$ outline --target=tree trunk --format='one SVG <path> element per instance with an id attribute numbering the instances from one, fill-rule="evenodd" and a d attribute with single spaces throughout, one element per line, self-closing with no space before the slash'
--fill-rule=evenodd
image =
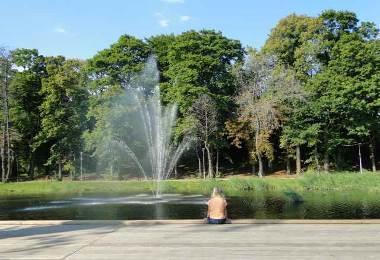
<path id="1" fill-rule="evenodd" d="M 256 175 L 256 167 L 255 162 L 252 162 L 252 175 Z"/>
<path id="2" fill-rule="evenodd" d="M 2 103 L 3 101 L 2 108 L 3 117 L 2 126 L 2 142 L 1 147 L 2 167 L 2 182 L 5 183 L 6 181 L 5 174 L 6 176 L 6 160 L 5 156 L 6 148 L 6 136 L 7 138 L 6 131 L 6 112 L 7 114 L 6 107 L 6 96 L 5 85 L 6 77 L 8 76 L 5 75 L 4 79 L 0 79 L 3 81 L 2 88 Z"/>
<path id="3" fill-rule="evenodd" d="M 198 162 L 198 177 L 201 178 L 202 178 L 202 164 L 200 156 L 198 152 L 198 149 L 197 148 L 195 149 Z"/>
<path id="4" fill-rule="evenodd" d="M 60 160 L 59 159 L 58 166 L 58 180 L 61 181 L 62 181 L 62 164 Z"/>
<path id="5" fill-rule="evenodd" d="M 291 172 L 291 170 L 290 159 L 289 154 L 287 154 L 286 159 L 286 172 L 289 176 Z"/>
<path id="6" fill-rule="evenodd" d="M 83 152 L 80 152 L 80 179 L 82 182 L 83 178 Z"/>
<path id="7" fill-rule="evenodd" d="M 216 176 L 219 176 L 219 150 L 217 150 L 216 159 Z"/>
<path id="8" fill-rule="evenodd" d="M 375 154 L 374 143 L 372 139 L 369 144 L 370 158 L 372 167 L 372 171 L 375 172 L 376 172 L 376 163 Z"/>
<path id="9" fill-rule="evenodd" d="M 268 166 L 267 164 L 268 168 L 268 172 L 271 173 L 273 170 L 273 162 L 272 161 L 268 159 Z"/>
<path id="10" fill-rule="evenodd" d="M 205 155 L 204 150 L 206 149 L 202 148 L 202 159 L 203 173 L 203 179 L 207 178 L 206 177 L 206 173 L 205 162 Z"/>
<path id="11" fill-rule="evenodd" d="M 10 166 L 10 148 L 9 125 L 9 120 L 8 97 L 8 79 L 10 67 L 9 66 L 9 61 L 6 57 L 5 59 L 4 70 L 4 77 L 2 93 L 3 105 L 3 141 L 2 145 L 3 151 L 3 159 L 2 163 L 4 167 L 2 168 L 3 170 L 3 182 L 6 182 L 10 174 L 11 167 Z"/>
<path id="12" fill-rule="evenodd" d="M 30 153 L 28 161 L 28 171 L 27 169 L 28 175 L 32 181 L 34 178 L 34 156 L 33 152 L 30 152 Z"/>
<path id="13" fill-rule="evenodd" d="M 209 178 L 213 178 L 214 176 L 213 168 L 212 155 L 208 146 L 206 146 L 207 155 L 208 159 L 208 176 Z"/>
<path id="14" fill-rule="evenodd" d="M 8 146 L 8 151 L 7 168 L 6 181 L 7 182 L 12 174 L 13 166 L 13 161 L 14 161 L 13 157 L 14 157 L 13 155 L 13 151 L 9 149 L 11 148 Z M 9 141 L 8 144 L 9 145 Z"/>
<path id="15" fill-rule="evenodd" d="M 327 149 L 326 150 L 324 153 L 323 168 L 325 172 L 328 172 L 329 170 L 329 155 Z"/>
<path id="16" fill-rule="evenodd" d="M 259 165 L 259 170 L 258 175 L 261 179 L 263 176 L 263 159 L 260 153 L 257 154 Z"/>
<path id="17" fill-rule="evenodd" d="M 11 176 L 12 164 L 12 159 L 10 146 L 10 142 L 9 125 L 9 113 L 7 113 L 6 123 L 7 141 L 7 169 L 6 180 L 7 182 L 10 176 Z M 7 112 L 8 110 L 8 104 L 7 106 Z"/>
<path id="18" fill-rule="evenodd" d="M 19 180 L 19 164 L 17 156 L 15 162 L 16 160 L 16 182 L 20 181 Z"/>
<path id="19" fill-rule="evenodd" d="M 5 157 L 4 150 L 4 149 L 5 148 L 1 147 L 1 153 L 2 169 L 2 176 L 1 180 L 4 184 L 5 182 L 5 164 L 4 155 Z"/>
<path id="20" fill-rule="evenodd" d="M 301 156 L 300 145 L 297 145 L 296 148 L 296 173 L 298 176 L 301 172 Z"/>
<path id="21" fill-rule="evenodd" d="M 73 165 L 74 165 L 73 169 L 73 173 L 71 178 L 72 182 L 76 177 L 76 157 L 74 153 L 73 158 Z"/>
<path id="22" fill-rule="evenodd" d="M 362 144 L 360 142 L 358 145 L 358 149 L 359 163 L 360 172 L 362 175 L 363 171 L 362 162 L 361 147 Z"/>
<path id="23" fill-rule="evenodd" d="M 317 172 L 320 173 L 320 168 L 319 157 L 317 148 L 315 148 L 314 151 L 315 162 L 316 164 Z"/>
<path id="24" fill-rule="evenodd" d="M 341 170 L 345 167 L 343 167 L 344 165 L 343 161 L 344 162 L 342 153 L 341 149 L 338 149 L 336 152 L 336 158 L 335 156 L 336 164 L 336 168 L 337 170 Z"/>
<path id="25" fill-rule="evenodd" d="M 258 139 L 259 133 L 258 129 L 256 129 L 255 136 L 255 144 L 254 148 L 257 155 L 258 160 L 259 164 L 259 168 L 258 175 L 261 179 L 263 176 L 263 160 L 261 154 L 257 149 L 258 149 Z"/>

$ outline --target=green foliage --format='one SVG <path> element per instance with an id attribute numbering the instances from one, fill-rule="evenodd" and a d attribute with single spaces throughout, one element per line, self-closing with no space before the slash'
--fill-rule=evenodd
<path id="1" fill-rule="evenodd" d="M 262 50 L 265 54 L 275 55 L 280 63 L 284 65 L 294 67 L 301 79 L 308 75 L 314 74 L 321 68 L 318 59 L 317 59 L 323 48 L 320 35 L 319 34 L 323 29 L 323 24 L 321 19 L 312 17 L 292 14 L 280 20 L 278 24 L 272 30 Z"/>
<path id="2" fill-rule="evenodd" d="M 163 99 L 167 102 L 169 101 L 178 103 L 180 112 L 185 113 L 192 103 L 202 94 L 208 94 L 212 96 L 217 103 L 218 109 L 227 110 L 231 101 L 230 97 L 235 91 L 234 79 L 230 72 L 233 64 L 243 58 L 243 50 L 239 41 L 226 38 L 222 33 L 210 30 L 204 30 L 200 31 L 189 31 L 176 36 L 174 41 L 170 46 L 167 56 L 168 69 L 162 73 L 168 79 L 168 83 L 162 84 Z"/>
<path id="3" fill-rule="evenodd" d="M 227 196 L 259 196 L 265 192 L 276 192 L 283 195 L 291 193 L 295 193 L 305 196 L 313 192 L 318 192 L 321 196 L 327 192 L 337 192 L 337 194 L 357 194 L 354 192 L 364 192 L 365 195 L 371 192 L 377 193 L 380 192 L 380 175 L 377 173 L 371 173 L 359 174 L 344 172 L 340 172 L 332 174 L 320 174 L 310 172 L 295 179 L 287 179 L 267 177 L 262 179 L 254 177 L 222 179 L 210 179 L 204 180 L 200 179 L 168 180 L 162 182 L 162 192 L 188 194 L 202 194 L 208 197 L 215 186 L 222 188 L 224 192 Z M 145 192 L 148 193 L 154 188 L 155 183 L 150 181 L 87 181 L 79 182 L 66 181 L 62 182 L 48 181 L 40 181 L 17 183 L 0 184 L 0 196 L 9 196 L 64 195 L 105 194 L 137 194 Z"/>
<path id="4" fill-rule="evenodd" d="M 73 155 L 81 150 L 81 141 L 80 137 L 86 126 L 85 116 L 87 111 L 87 94 L 86 90 L 81 83 L 81 70 L 83 63 L 77 60 L 66 60 L 62 57 L 50 57 L 46 59 L 46 67 L 47 77 L 42 80 L 41 93 L 43 100 L 39 108 L 41 117 L 41 131 L 38 133 L 36 146 L 46 143 L 51 144 L 49 151 L 49 158 L 46 165 L 62 162 L 65 163 L 73 160 Z"/>
<path id="5" fill-rule="evenodd" d="M 100 51 L 87 61 L 67 60 L 63 57 L 44 57 L 34 49 L 17 49 L 0 58 L 1 68 L 2 106 L 9 100 L 10 132 L 11 148 L 17 158 L 19 174 L 26 173 L 33 179 L 35 169 L 39 173 L 47 173 L 61 161 L 64 171 L 73 172 L 77 166 L 72 160 L 83 147 L 92 154 L 105 148 L 99 146 L 101 142 L 121 133 L 132 140 L 136 130 L 134 118 L 118 129 L 109 130 L 110 121 L 123 121 L 123 116 L 134 106 L 129 104 L 119 110 L 111 110 L 120 96 L 126 89 L 147 86 L 144 94 L 149 94 L 159 81 L 163 103 L 178 103 L 179 115 L 174 138 L 179 141 L 186 135 L 200 135 L 199 119 L 190 113 L 201 97 L 207 96 L 209 101 L 202 101 L 206 105 L 215 104 L 215 123 L 212 136 L 207 142 L 211 149 L 224 150 L 220 157 L 231 157 L 228 150 L 227 139 L 243 150 L 253 163 L 260 155 L 282 167 L 283 159 L 280 155 L 286 153 L 287 158 L 294 158 L 295 147 L 301 147 L 302 158 L 305 163 L 319 167 L 319 158 L 323 155 L 326 165 L 338 166 L 338 157 L 342 152 L 346 157 L 346 164 L 353 165 L 351 155 L 342 151 L 342 147 L 362 142 L 365 150 L 368 143 L 372 166 L 376 166 L 376 158 L 380 132 L 380 45 L 378 24 L 359 20 L 354 12 L 326 10 L 317 17 L 292 14 L 282 19 L 272 30 L 262 50 L 243 49 L 240 42 L 213 30 L 188 31 L 180 34 L 158 35 L 142 40 L 129 35 L 123 35 L 108 48 Z M 119 151 L 115 150 L 111 153 L 102 155 L 103 160 L 123 160 Z M 159 78 L 154 69 L 154 63 L 150 57 L 157 59 L 157 65 L 160 72 Z M 199 150 L 202 146 L 199 141 L 194 143 Z M 138 77 L 142 73 L 149 76 Z"/>
<path id="6" fill-rule="evenodd" d="M 17 49 L 12 52 L 12 57 L 13 63 L 21 69 L 15 72 L 9 87 L 9 96 L 10 116 L 14 128 L 17 133 L 18 138 L 14 143 L 18 152 L 18 156 L 20 171 L 26 171 L 32 178 L 34 174 L 34 168 L 37 161 L 44 158 L 44 152 L 36 143 L 36 137 L 41 129 L 41 119 L 39 107 L 42 102 L 42 97 L 40 93 L 42 78 L 46 76 L 45 64 L 45 60 L 43 56 L 39 54 L 37 50 L 33 49 Z"/>
<path id="7" fill-rule="evenodd" d="M 271 140 L 271 136 L 282 126 L 283 122 L 287 120 L 286 115 L 289 114 L 295 103 L 302 98 L 302 93 L 299 82 L 295 78 L 293 71 L 289 69 L 285 69 L 284 66 L 277 65 L 275 60 L 270 56 L 263 55 L 252 51 L 250 56 L 246 63 L 238 73 L 237 77 L 239 80 L 241 90 L 236 99 L 238 107 L 238 115 L 235 122 L 231 122 L 227 123 L 227 129 L 229 132 L 229 136 L 237 147 L 241 147 L 242 139 L 248 144 L 250 157 L 253 162 L 259 161 L 259 175 L 262 176 L 262 157 L 266 157 L 270 161 L 274 160 L 274 152 L 275 148 Z"/>
<path id="8" fill-rule="evenodd" d="M 168 55 L 170 50 L 176 39 L 176 36 L 172 34 L 168 35 L 163 35 L 153 36 L 147 39 L 147 43 L 149 46 L 153 55 L 156 57 L 159 71 L 160 71 L 160 82 L 166 82 L 169 80 L 165 75 L 166 71 L 169 69 L 170 65 L 169 57 Z"/>
<path id="9" fill-rule="evenodd" d="M 88 60 L 87 70 L 91 79 L 95 81 L 92 85 L 95 91 L 105 91 L 110 85 L 114 85 L 116 84 L 122 87 L 126 87 L 130 83 L 131 77 L 134 74 L 141 71 L 150 53 L 149 49 L 146 43 L 132 36 L 126 35 L 122 35 L 117 42 L 111 45 L 110 48 L 100 51 L 92 58 Z"/>
<path id="10" fill-rule="evenodd" d="M 379 90 L 377 81 L 379 76 L 377 28 L 373 23 L 362 22 L 360 26 L 355 13 L 344 11 L 326 10 L 317 18 L 291 15 L 281 20 L 277 26 L 273 29 L 263 49 L 264 53 L 274 54 L 282 64 L 296 71 L 297 78 L 304 83 L 306 95 L 304 100 L 297 101 L 286 111 L 287 119 L 284 125 L 280 140 L 281 147 L 288 149 L 297 145 L 304 145 L 312 152 L 312 156 L 318 156 L 318 152 L 325 152 L 325 157 L 334 153 L 343 145 L 351 144 L 355 142 L 366 142 L 366 138 L 374 136 L 378 128 L 378 109 L 377 104 Z"/>
<path id="11" fill-rule="evenodd" d="M 143 41 L 128 35 L 122 35 L 116 43 L 112 44 L 110 47 L 99 52 L 92 58 L 88 60 L 85 69 L 87 76 L 87 86 L 91 92 L 88 100 L 89 104 L 89 110 L 87 115 L 89 122 L 89 129 L 86 129 L 83 136 L 85 140 L 86 150 L 92 153 L 96 150 L 98 145 L 102 139 L 107 137 L 107 124 L 114 98 L 123 93 L 123 89 L 130 87 L 133 82 L 135 75 L 143 70 L 146 62 L 151 53 L 148 45 Z"/>

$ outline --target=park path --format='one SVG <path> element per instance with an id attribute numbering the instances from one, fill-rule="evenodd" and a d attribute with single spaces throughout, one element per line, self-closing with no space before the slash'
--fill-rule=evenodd
<path id="1" fill-rule="evenodd" d="M 0 223 L 0 259 L 84 259 L 89 260 L 108 259 L 247 259 L 380 259 L 380 224 L 246 224 L 208 225 L 193 223 L 178 223 L 171 221 L 172 224 L 156 224 L 152 222 L 131 223 L 85 222 L 81 224 L 68 222 L 48 225 L 40 224 L 19 225 L 15 224 Z"/>

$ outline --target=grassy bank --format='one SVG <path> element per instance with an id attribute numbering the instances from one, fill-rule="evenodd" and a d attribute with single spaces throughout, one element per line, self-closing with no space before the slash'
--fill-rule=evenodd
<path id="1" fill-rule="evenodd" d="M 198 194 L 208 195 L 214 186 L 218 186 L 222 188 L 228 196 L 244 196 L 251 193 L 264 192 L 295 192 L 303 194 L 310 192 L 325 192 L 329 191 L 344 192 L 360 191 L 380 193 L 380 173 L 367 173 L 363 174 L 355 173 L 342 173 L 326 174 L 308 173 L 297 178 L 280 178 L 268 177 L 261 179 L 253 177 L 222 179 L 205 180 L 199 179 L 170 180 L 164 181 L 161 185 L 162 192 L 169 193 Z M 74 194 L 78 195 L 87 194 L 134 194 L 138 193 L 149 192 L 154 189 L 155 184 L 149 181 L 74 181 L 76 182 L 68 181 L 61 182 L 53 181 L 34 181 L 29 182 L 0 184 L 0 196 L 14 196 L 67 195 Z"/>

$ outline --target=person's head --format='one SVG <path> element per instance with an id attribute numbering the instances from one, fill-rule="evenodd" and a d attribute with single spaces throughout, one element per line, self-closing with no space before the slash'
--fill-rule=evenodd
<path id="1" fill-rule="evenodd" d="M 212 199 L 214 197 L 224 197 L 222 189 L 218 188 L 219 187 L 214 187 L 211 195 Z"/>

